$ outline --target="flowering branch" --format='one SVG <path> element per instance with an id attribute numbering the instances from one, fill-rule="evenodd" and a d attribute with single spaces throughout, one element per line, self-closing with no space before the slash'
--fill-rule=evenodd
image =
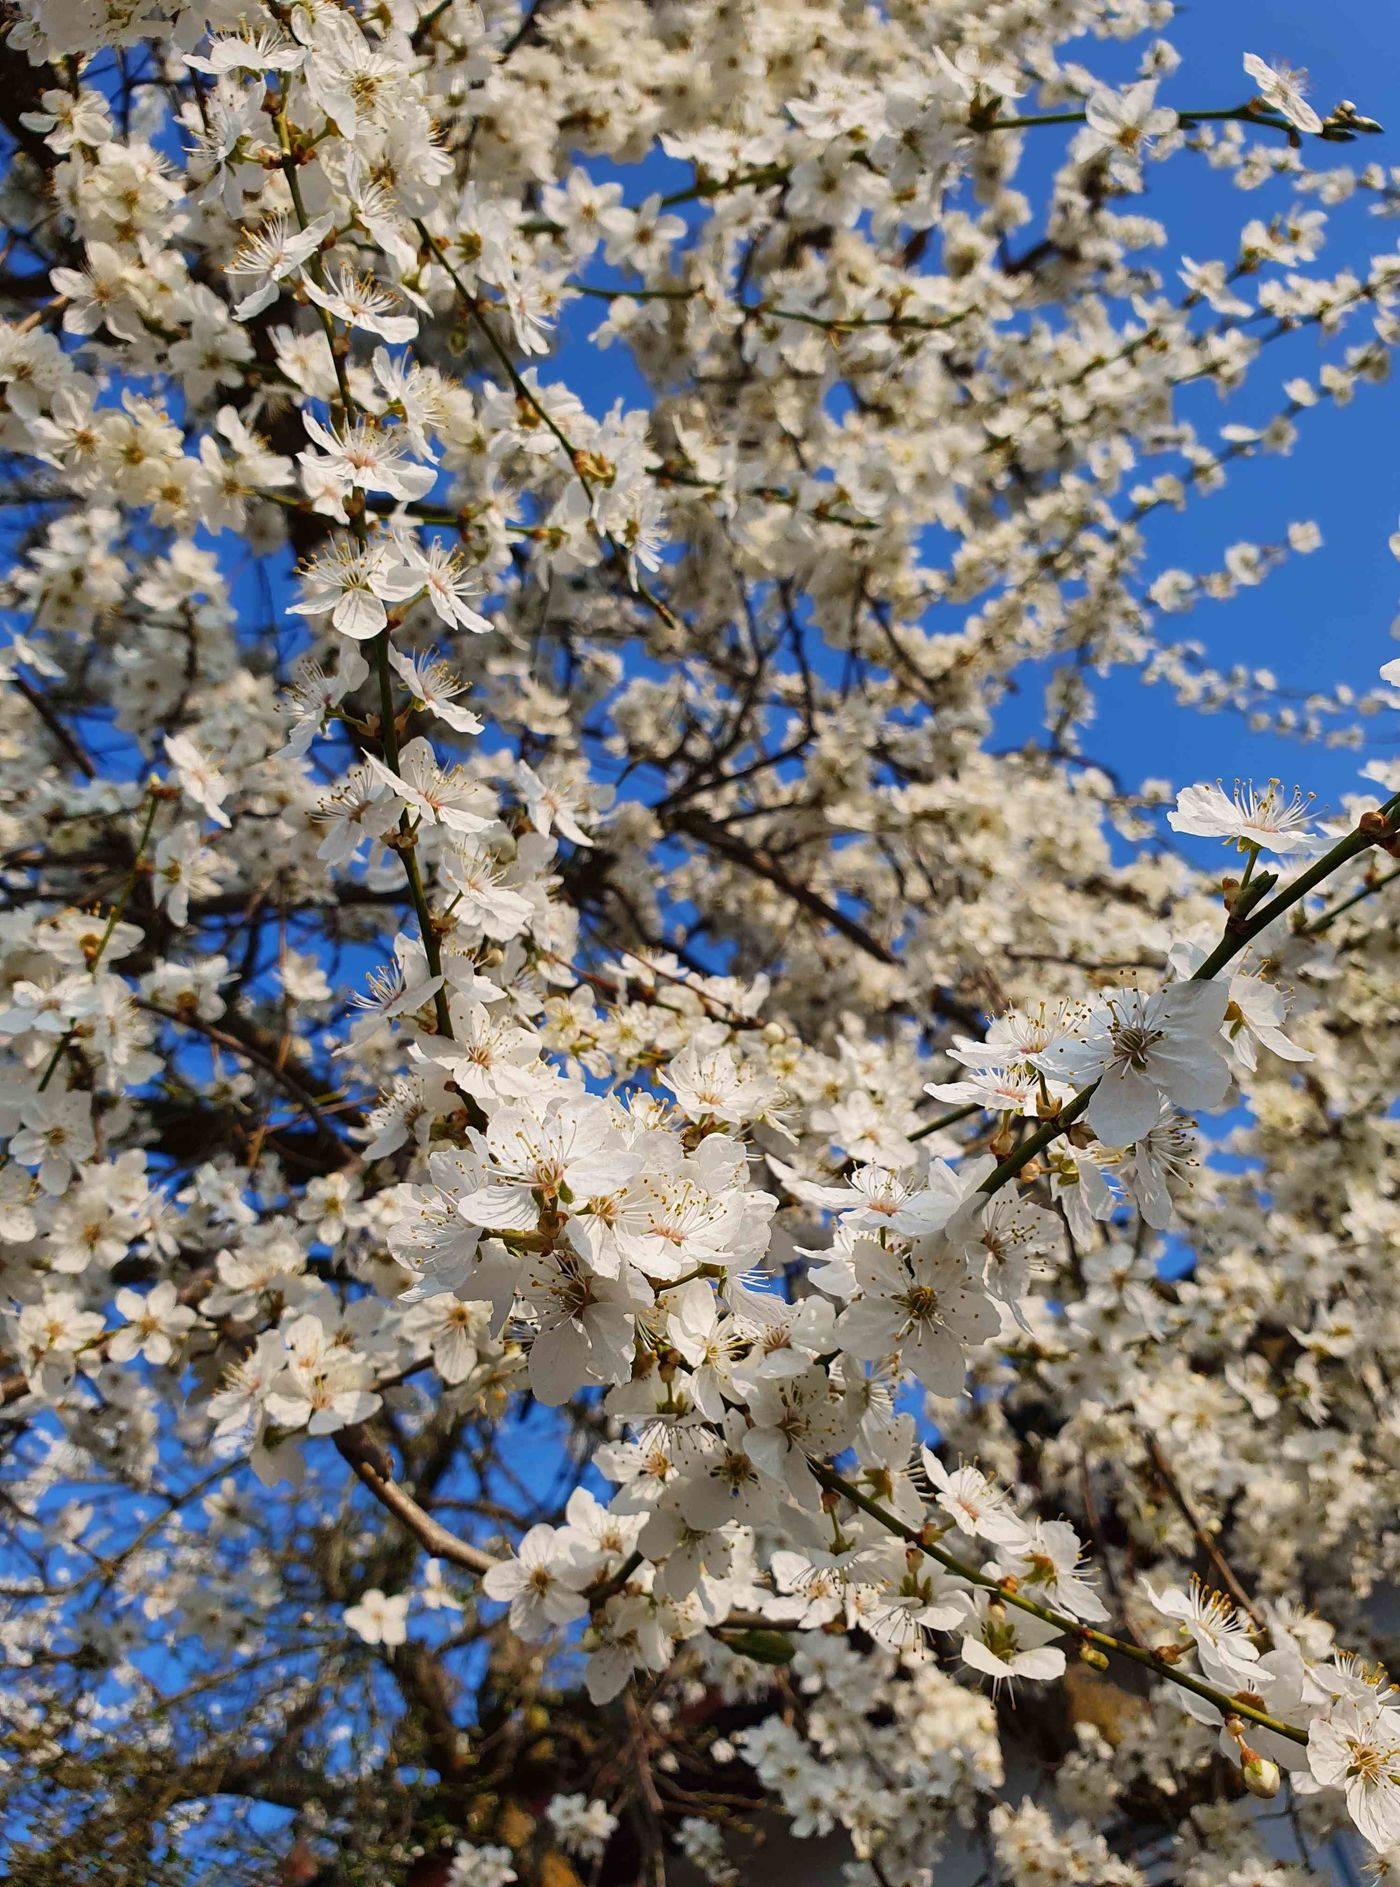
<path id="1" fill-rule="evenodd" d="M 1009 1582 L 990 1576 L 942 1548 L 923 1531 L 909 1526 L 843 1476 L 819 1463 L 812 1470 L 822 1485 L 845 1498 L 895 1536 L 967 1583 L 996 1593 L 1000 1602 L 1054 1627 L 1095 1650 L 1131 1661 L 1216 1706 L 1224 1716 L 1237 1716 L 1296 1743 L 1307 1744 L 1307 1732 L 1269 1714 L 1244 1697 L 1234 1695 L 1179 1669 L 1168 1657 L 1096 1629 L 1072 1616 L 1028 1598 Z"/>
<path id="2" fill-rule="evenodd" d="M 1197 983 L 1212 979 L 1246 949 L 1252 940 L 1340 868 L 1373 847 L 1390 841 L 1400 828 L 1400 797 L 1398 793 L 1336 844 L 1268 902 L 1260 902 L 1277 881 L 1271 873 L 1254 880 L 1248 913 L 1237 908 L 1228 921 L 1222 939 L 1188 979 Z M 1080 1090 L 988 1174 L 980 1189 L 994 1195 L 1086 1113 L 1100 1084 L 1093 1082 Z"/>

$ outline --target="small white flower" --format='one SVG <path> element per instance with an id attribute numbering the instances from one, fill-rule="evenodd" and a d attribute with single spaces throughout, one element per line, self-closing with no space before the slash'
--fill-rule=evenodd
<path id="1" fill-rule="evenodd" d="M 860 1238 L 851 1255 L 858 1294 L 837 1319 L 836 1336 L 842 1348 L 860 1361 L 876 1361 L 899 1350 L 907 1367 L 933 1395 L 959 1396 L 965 1383 L 965 1349 L 998 1332 L 1000 1317 L 980 1281 L 975 1281 L 962 1257 L 937 1236 L 918 1242 L 903 1256 L 870 1237 Z"/>
<path id="2" fill-rule="evenodd" d="M 1156 79 L 1147 79 L 1134 84 L 1121 93 L 1104 88 L 1091 93 L 1086 105 L 1086 125 L 1075 140 L 1073 151 L 1077 161 L 1084 162 L 1105 156 L 1111 176 L 1131 188 L 1139 183 L 1142 157 L 1154 139 L 1175 130 L 1178 120 L 1175 111 L 1155 105 Z"/>
<path id="3" fill-rule="evenodd" d="M 1043 1681 L 1064 1675 L 1065 1653 L 1051 1641 L 1061 1635 L 1059 1628 L 1021 1610 L 1008 1608 L 996 1595 L 981 1588 L 962 1597 L 969 1624 L 959 1646 L 964 1664 L 992 1679 L 994 1687 L 1019 1678 Z"/>
<path id="4" fill-rule="evenodd" d="M 290 614 L 317 615 L 330 611 L 333 629 L 356 641 L 368 640 L 383 630 L 387 622 L 385 603 L 403 601 L 419 588 L 413 574 L 385 543 L 362 549 L 347 538 L 336 538 L 326 552 L 316 558 L 301 571 L 302 599 L 287 606 Z"/>
<path id="5" fill-rule="evenodd" d="M 10 1140 L 9 1157 L 21 1166 L 38 1166 L 40 1186 L 53 1196 L 65 1192 L 74 1169 L 93 1156 L 96 1144 L 92 1122 L 90 1096 L 81 1092 L 60 1092 L 56 1088 L 34 1093 L 24 1102 L 21 1115 L 23 1126 Z"/>
<path id="6" fill-rule="evenodd" d="M 407 1638 L 407 1618 L 410 1601 L 407 1593 L 388 1597 L 380 1588 L 372 1588 L 364 1592 L 358 1603 L 345 1609 L 343 1616 L 345 1624 L 368 1645 L 382 1645 L 388 1648 L 404 1644 Z"/>
<path id="7" fill-rule="evenodd" d="M 303 416 L 304 427 L 321 452 L 308 448 L 298 454 L 298 460 L 313 483 L 323 481 L 343 498 L 355 489 L 363 493 L 381 492 L 403 501 L 422 500 L 431 489 L 437 476 L 435 466 L 414 464 L 400 447 L 398 434 L 365 420 L 333 430 L 322 425 L 310 412 Z"/>
<path id="8" fill-rule="evenodd" d="M 433 1611 L 462 1611 L 462 1603 L 447 1586 L 444 1580 L 441 1562 L 438 1558 L 430 1558 L 424 1562 L 422 1570 L 422 1583 L 419 1595 L 426 1609 Z"/>
<path id="9" fill-rule="evenodd" d="M 269 71 L 294 71 L 304 63 L 307 52 L 273 28 L 255 30 L 247 28 L 237 34 L 211 34 L 207 55 L 185 54 L 185 65 L 218 78 L 239 71 L 259 74 Z"/>
<path id="10" fill-rule="evenodd" d="M 449 665 L 429 655 L 411 656 L 391 647 L 388 660 L 408 689 L 416 707 L 432 713 L 457 732 L 466 735 L 477 735 L 483 731 L 483 722 L 467 708 L 455 704 L 455 696 L 466 692 L 467 686 Z"/>
<path id="11" fill-rule="evenodd" d="M 415 540 L 406 540 L 401 548 L 417 579 L 417 585 L 438 618 L 450 628 L 463 629 L 475 634 L 489 633 L 492 627 L 491 621 L 473 608 L 469 599 L 481 597 L 485 587 L 482 578 L 464 562 L 459 552 L 444 547 L 439 539 L 433 539 L 425 549 Z"/>
<path id="12" fill-rule="evenodd" d="M 1018 1581 L 1021 1591 L 1040 1602 L 1091 1624 L 1108 1620 L 1108 1611 L 1079 1565 L 1084 1552 L 1077 1534 L 1067 1522 L 1038 1520 L 1028 1537 L 1018 1544 L 1000 1546 L 997 1557 L 1001 1566 Z"/>
<path id="13" fill-rule="evenodd" d="M 517 761 L 515 775 L 532 827 L 547 837 L 554 829 L 580 847 L 591 848 L 593 841 L 581 828 L 578 816 L 581 810 L 578 793 L 561 780 L 545 781 L 525 761 Z"/>
<path id="14" fill-rule="evenodd" d="M 1318 848 L 1318 840 L 1311 828 L 1313 801 L 1295 788 L 1291 799 L 1285 799 L 1278 780 L 1271 780 L 1261 794 L 1251 783 L 1237 783 L 1232 797 L 1219 782 L 1198 784 L 1182 789 L 1167 820 L 1173 830 L 1193 836 L 1212 837 L 1237 844 L 1241 851 L 1262 850 L 1280 856 L 1308 853 Z"/>
<path id="15" fill-rule="evenodd" d="M 430 743 L 421 736 L 408 743 L 399 753 L 399 770 L 397 774 L 375 756 L 365 755 L 365 764 L 401 802 L 431 824 L 438 824 L 468 836 L 485 832 L 495 824 L 490 798 L 482 784 L 458 765 L 443 769 L 437 762 Z"/>
<path id="16" fill-rule="evenodd" d="M 1082 1041 L 1058 1044 L 1043 1057 L 1049 1071 L 1081 1087 L 1091 1081 L 1098 1083 L 1086 1115 L 1098 1139 L 1113 1147 L 1130 1145 L 1157 1123 L 1163 1096 L 1184 1108 L 1211 1108 L 1225 1098 L 1231 1076 L 1218 1040 L 1228 1002 L 1228 987 L 1215 980 L 1176 983 L 1151 996 L 1127 987 L 1107 992 L 1085 1021 Z"/>
<path id="17" fill-rule="evenodd" d="M 1255 81 L 1258 97 L 1297 129 L 1308 134 L 1321 133 L 1322 121 L 1304 96 L 1307 80 L 1307 72 L 1280 63 L 1270 64 L 1258 55 L 1250 53 L 1243 56 L 1243 66 L 1247 75 Z"/>
<path id="18" fill-rule="evenodd" d="M 547 1816 L 563 1848 L 585 1860 L 596 1860 L 602 1855 L 607 1843 L 618 1824 L 618 1819 L 602 1801 L 589 1799 L 581 1794 L 555 1796 L 547 1810 Z"/>
<path id="19" fill-rule="evenodd" d="M 995 1487 L 979 1469 L 968 1463 L 950 1472 L 928 1447 L 921 1449 L 922 1465 L 933 1487 L 936 1502 L 961 1530 L 997 1545 L 1015 1548 L 1025 1544 L 1029 1533 L 1027 1526 L 1013 1511 L 1006 1492 Z"/>
<path id="20" fill-rule="evenodd" d="M 164 747 L 181 791 L 221 827 L 231 827 L 230 817 L 223 809 L 222 803 L 232 789 L 231 783 L 206 759 L 188 736 L 177 734 L 165 736 Z"/>
<path id="21" fill-rule="evenodd" d="M 234 304 L 234 318 L 246 321 L 269 306 L 278 296 L 280 283 L 299 268 L 312 255 L 333 226 L 335 217 L 328 213 L 301 230 L 285 215 L 274 216 L 260 229 L 247 235 L 233 260 L 226 267 L 226 273 L 246 290 Z"/>
<path id="22" fill-rule="evenodd" d="M 107 1350 L 109 1361 L 125 1362 L 140 1354 L 148 1363 L 160 1365 L 170 1362 L 177 1346 L 196 1321 L 196 1314 L 192 1309 L 179 1303 L 175 1285 L 166 1279 L 145 1295 L 129 1288 L 118 1289 L 115 1298 L 115 1309 L 127 1322 L 110 1339 Z"/>
<path id="23" fill-rule="evenodd" d="M 1239 1615 L 1230 1600 L 1193 1579 L 1187 1593 L 1170 1587 L 1158 1592 L 1149 1584 L 1145 1587 L 1154 1606 L 1167 1617 L 1178 1620 L 1181 1635 L 1194 1640 L 1201 1668 L 1209 1680 L 1229 1690 L 1252 1688 L 1258 1683 L 1258 1650 L 1249 1637 L 1250 1622 Z"/>
<path id="24" fill-rule="evenodd" d="M 522 1538 L 515 1557 L 495 1564 L 483 1575 L 483 1589 L 488 1597 L 510 1605 L 510 1628 L 527 1643 L 542 1640 L 556 1628 L 586 1615 L 589 1605 L 580 1595 L 589 1578 L 571 1557 L 566 1543 L 555 1529 L 543 1524 L 532 1527 Z"/>
<path id="25" fill-rule="evenodd" d="M 302 284 L 308 299 L 351 327 L 373 333 L 392 343 L 402 343 L 415 338 L 418 325 L 416 315 L 394 313 L 401 304 L 397 292 L 376 283 L 371 275 L 359 275 L 343 267 L 334 273 L 325 271 L 325 288 L 317 283 L 309 271 L 303 271 Z"/>
<path id="26" fill-rule="evenodd" d="M 1309 1727 L 1308 1758 L 1311 1774 L 1318 1783 L 1343 1790 L 1351 1819 L 1367 1841 L 1380 1851 L 1400 1841 L 1400 1711 L 1373 1699 L 1344 1697 L 1335 1702 L 1328 1714 L 1314 1718 Z"/>
<path id="27" fill-rule="evenodd" d="M 511 1865 L 512 1855 L 508 1848 L 497 1845 L 478 1846 L 464 1842 L 456 1847 L 444 1887 L 508 1887 L 520 1877 Z"/>

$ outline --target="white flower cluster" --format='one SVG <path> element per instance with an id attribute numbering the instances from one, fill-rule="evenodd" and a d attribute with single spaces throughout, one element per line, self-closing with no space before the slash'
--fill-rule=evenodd
<path id="1" fill-rule="evenodd" d="M 388 1877 L 436 1845 L 452 1887 L 688 1863 L 728 1887 L 748 1809 L 776 1805 L 796 1837 L 846 1831 L 852 1887 L 918 1880 L 971 1828 L 1009 1881 L 1133 1883 L 1165 1827 L 1193 1887 L 1236 1887 L 1264 1862 L 1248 1800 L 1286 1790 L 1298 1840 L 1348 1824 L 1400 1869 L 1400 1716 L 1376 1594 L 1400 1577 L 1392 1376 L 1400 1369 L 1394 928 L 1377 915 L 1400 848 L 1400 771 L 1377 757 L 1337 817 L 1279 783 L 1127 788 L 1085 758 L 1094 671 L 1125 667 L 1260 729 L 1354 748 L 1400 679 L 1295 700 L 1268 670 L 1219 669 L 1159 619 L 1258 583 L 1320 540 L 1304 523 L 1203 573 L 1148 568 L 1149 517 L 1208 495 L 1239 458 L 1291 448 L 1308 411 L 1381 377 L 1400 332 L 1400 259 L 1319 273 L 1326 211 L 1400 183 L 1306 161 L 1378 129 L 1346 102 L 1322 116 L 1295 73 L 1248 54 L 1244 105 L 1170 104 L 1176 55 L 1158 39 L 1118 90 L 1061 56 L 1066 41 L 1162 25 L 1146 3 L 860 9 L 825 0 L 504 5 L 15 0 L 0 121 L 15 148 L 0 285 L 0 438 L 17 532 L 0 590 L 11 623 L 0 717 L 0 1394 L 6 1416 L 7 1819 L 59 1855 L 107 1839 L 80 1796 L 108 1775 L 165 1856 L 224 1793 L 299 1818 L 285 1874 L 337 1842 Z M 1133 208 L 1150 164 L 1181 157 L 1280 196 L 1229 257 L 1155 267 L 1166 232 Z M 1271 424 L 1197 432 L 1177 388 L 1243 385 L 1268 343 L 1308 327 L 1329 353 Z M 595 414 L 546 362 L 622 345 L 648 402 Z M 1043 667 L 1047 744 L 997 749 L 994 709 L 1016 666 Z M 1017 1797 L 1023 1760 L 996 1692 L 1016 1685 L 1057 1777 L 1055 1805 Z M 1036 135 L 1058 139 L 1043 236 L 1018 175 Z"/>

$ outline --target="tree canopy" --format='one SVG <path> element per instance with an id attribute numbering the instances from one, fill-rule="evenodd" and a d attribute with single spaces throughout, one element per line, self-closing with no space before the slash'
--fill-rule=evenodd
<path id="1" fill-rule="evenodd" d="M 1183 93 L 1165 0 L 263 0 L 15 0 L 0 51 L 0 128 L 11 156 L 0 214 L 0 606 L 0 1586 L 0 1857 L 25 1885 L 547 1887 L 755 1878 L 765 1840 L 837 1835 L 846 1887 L 923 1887 L 949 1855 L 976 1854 L 988 1887 L 1302 1887 L 1345 1851 L 1400 1879 L 1400 1700 L 1389 1683 L 1400 1538 L 1400 1265 L 1397 661 L 1320 690 L 1290 681 L 1287 585 L 1297 559 L 1326 553 L 1307 518 L 1175 568 L 1159 534 L 1385 374 L 1400 330 L 1400 252 L 1368 253 L 1400 198 L 1375 122 L 1276 62 L 1222 48 L 1211 97 Z M 1279 783 L 1139 780 L 1094 758 L 1102 681 L 1137 671 L 1152 713 L 1214 714 L 1223 771 L 1238 727 L 1270 732 L 1290 772 L 1347 757 L 1340 805 Z M 1226 253 L 1193 258 L 1147 206 L 1162 164 L 1243 213 Z M 1282 624 L 1272 670 L 1175 620 L 1272 581 Z M 1010 689 L 1039 702 L 1031 736 L 1006 734 Z"/>

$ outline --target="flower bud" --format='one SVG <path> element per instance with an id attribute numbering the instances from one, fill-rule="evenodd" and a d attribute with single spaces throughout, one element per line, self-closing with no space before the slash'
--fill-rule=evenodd
<path id="1" fill-rule="evenodd" d="M 1248 1791 L 1255 1796 L 1265 1799 L 1271 1799 L 1277 1795 L 1281 1786 L 1281 1773 L 1278 1765 L 1246 1745 L 1242 1745 L 1241 1750 L 1243 1780 Z"/>

